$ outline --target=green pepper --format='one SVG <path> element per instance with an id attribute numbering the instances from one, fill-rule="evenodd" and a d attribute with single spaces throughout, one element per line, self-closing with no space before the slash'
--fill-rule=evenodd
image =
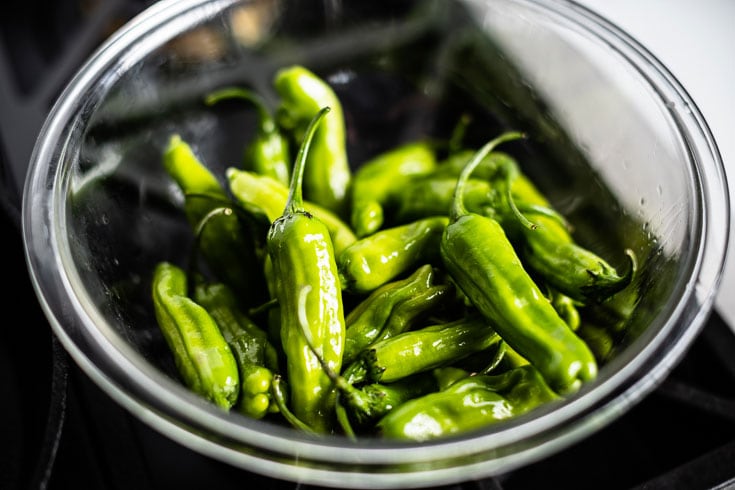
<path id="1" fill-rule="evenodd" d="M 268 340 L 266 332 L 256 325 L 240 308 L 232 290 L 223 283 L 208 283 L 201 281 L 196 285 L 194 300 L 206 309 L 217 323 L 237 362 L 241 384 L 240 395 L 237 405 L 239 411 L 253 418 L 261 418 L 275 408 L 270 395 L 273 372 L 278 370 L 278 360 L 276 350 Z"/>
<path id="2" fill-rule="evenodd" d="M 243 158 L 243 168 L 259 174 L 271 177 L 285 185 L 289 184 L 291 163 L 288 139 L 282 134 L 274 118 L 268 110 L 262 98 L 257 94 L 247 89 L 235 87 L 228 87 L 216 91 L 208 95 L 205 99 L 205 104 L 212 105 L 223 100 L 235 98 L 243 99 L 253 104 L 258 112 L 258 128 L 255 136 L 246 147 Z"/>
<path id="3" fill-rule="evenodd" d="M 377 156 L 363 164 L 354 174 L 350 191 L 351 201 L 351 224 L 353 229 L 358 237 L 364 237 L 373 233 L 382 227 L 384 220 L 384 207 L 388 205 L 405 191 L 405 187 L 418 176 L 426 174 L 434 170 L 436 166 L 435 152 L 429 143 L 424 141 L 418 141 L 405 144 Z"/>
<path id="4" fill-rule="evenodd" d="M 480 313 L 491 323 L 506 342 L 540 371 L 553 390 L 563 394 L 578 390 L 582 383 L 594 379 L 597 374 L 597 365 L 594 357 L 587 346 L 565 323 L 526 271 L 501 226 L 496 220 L 467 211 L 462 202 L 464 184 L 474 169 L 496 145 L 523 137 L 520 133 L 508 132 L 490 141 L 479 150 L 460 175 L 450 213 L 450 223 L 445 229 L 440 248 L 443 261 L 449 273 Z"/>
<path id="5" fill-rule="evenodd" d="M 281 214 L 288 198 L 289 189 L 274 179 L 251 172 L 233 168 L 229 168 L 226 172 L 230 190 L 237 201 L 243 206 L 254 211 L 259 210 L 267 215 L 271 222 L 278 218 Z M 313 202 L 303 201 L 304 209 L 324 223 L 328 228 L 336 253 L 340 253 L 348 246 L 355 242 L 357 238 L 349 226 L 338 216 L 331 211 Z"/>
<path id="6" fill-rule="evenodd" d="M 427 264 L 420 267 L 407 278 L 387 283 L 373 291 L 370 295 L 359 303 L 346 317 L 346 335 L 343 363 L 351 362 L 363 350 L 375 341 L 396 335 L 412 328 L 419 320 L 423 318 L 435 307 L 448 299 L 453 290 L 451 286 L 444 284 L 434 284 L 436 275 L 431 265 Z"/>
<path id="7" fill-rule="evenodd" d="M 470 355 L 490 348 L 500 343 L 501 339 L 485 319 L 478 316 L 470 316 L 445 323 L 441 323 L 402 333 L 374 343 L 346 368 L 343 374 L 349 384 L 368 382 L 390 383 L 410 375 L 448 365 Z"/>
<path id="8" fill-rule="evenodd" d="M 495 191 L 492 195 L 494 215 L 500 222 L 527 267 L 552 287 L 580 303 L 600 302 L 623 289 L 630 283 L 635 269 L 635 259 L 631 252 L 627 252 L 630 262 L 630 268 L 622 275 L 599 255 L 575 242 L 570 232 L 568 223 L 556 211 L 545 197 L 519 169 L 516 161 L 507 154 L 497 152 L 492 166 L 487 164 L 482 178 L 488 179 Z M 535 226 L 530 227 L 517 219 L 516 207 L 522 209 L 525 218 Z M 513 174 L 510 180 L 501 171 L 493 174 L 493 166 L 497 169 L 504 169 Z"/>
<path id="9" fill-rule="evenodd" d="M 383 229 L 371 235 L 358 240 L 340 253 L 338 257 L 338 266 L 343 289 L 352 293 L 361 294 L 368 293 L 423 263 L 439 262 L 439 243 L 444 229 L 448 222 L 447 216 L 433 216 L 403 225 Z"/>
<path id="10" fill-rule="evenodd" d="M 348 191 L 352 176 L 346 148 L 346 127 L 341 102 L 330 85 L 314 73 L 302 66 L 295 65 L 279 69 L 274 78 L 274 86 L 281 99 L 276 116 L 281 126 L 292 129 L 297 139 L 301 139 L 304 131 L 321 108 L 330 106 L 330 115 L 326 117 L 317 130 L 309 155 L 304 177 L 304 194 L 307 199 L 333 212 L 342 218 L 346 218 Z"/>
<path id="11" fill-rule="evenodd" d="M 309 126 L 295 162 L 287 204 L 282 216 L 273 222 L 267 236 L 267 249 L 272 262 L 276 294 L 281 315 L 280 328 L 283 349 L 287 358 L 287 372 L 293 413 L 301 420 L 318 432 L 328 432 L 333 424 L 335 391 L 330 379 L 324 372 L 315 356 L 307 346 L 313 344 L 329 367 L 336 372 L 340 371 L 344 346 L 345 324 L 340 281 L 329 231 L 321 221 L 304 209 L 301 185 L 311 141 L 319 121 L 330 109 L 326 107 L 317 113 Z"/>
<path id="12" fill-rule="evenodd" d="M 237 363 L 216 322 L 206 309 L 187 296 L 188 287 L 186 273 L 176 265 L 168 262 L 160 262 L 155 267 L 152 280 L 152 296 L 156 320 L 173 355 L 176 366 L 186 385 L 193 391 L 208 399 L 228 411 L 235 403 L 239 395 L 240 383 Z"/>
<path id="13" fill-rule="evenodd" d="M 396 206 L 394 219 L 396 223 L 405 223 L 432 216 L 443 215 L 448 215 L 457 181 L 457 176 L 433 175 L 417 179 L 405 185 L 403 191 L 396 199 Z M 466 207 L 474 212 L 481 214 L 492 215 L 494 211 L 491 204 L 491 189 L 488 182 L 478 179 L 469 179 L 466 185 L 464 198 Z"/>
<path id="14" fill-rule="evenodd" d="M 465 377 L 453 383 L 446 389 L 410 400 L 392 410 L 379 421 L 377 425 L 380 435 L 385 439 L 424 441 L 460 434 L 518 416 L 559 398 L 547 385 L 536 369 L 528 364 L 497 375 L 481 375 Z"/>
<path id="15" fill-rule="evenodd" d="M 184 193 L 184 212 L 193 230 L 197 230 L 198 248 L 217 278 L 236 290 L 239 296 L 250 305 L 256 305 L 266 300 L 267 296 L 263 286 L 265 279 L 262 269 L 266 228 L 261 229 L 255 225 L 256 220 L 244 220 L 236 213 L 220 213 L 215 217 L 211 214 L 218 209 L 230 209 L 235 208 L 224 188 L 213 174 L 194 153 L 192 148 L 178 135 L 173 134 L 163 155 L 163 166 Z M 201 226 L 205 219 L 207 226 Z"/>

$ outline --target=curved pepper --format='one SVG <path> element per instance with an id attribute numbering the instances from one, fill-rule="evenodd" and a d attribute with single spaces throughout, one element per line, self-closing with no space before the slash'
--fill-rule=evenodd
<path id="1" fill-rule="evenodd" d="M 463 185 L 484 156 L 500 143 L 523 137 L 518 133 L 510 132 L 502 135 L 483 146 L 463 171 L 458 182 L 450 217 L 451 221 L 445 230 L 440 249 L 443 261 L 449 273 L 480 313 L 491 322 L 506 342 L 540 371 L 551 387 L 560 394 L 578 390 L 582 383 L 594 379 L 597 374 L 597 362 L 587 346 L 563 321 L 526 271 L 499 223 L 494 219 L 468 212 L 462 203 Z"/>
<path id="2" fill-rule="evenodd" d="M 233 168 L 229 168 L 226 172 L 230 190 L 237 201 L 246 208 L 252 207 L 264 213 L 272 223 L 281 215 L 288 198 L 288 188 L 274 179 L 251 172 Z M 336 252 L 338 254 L 358 239 L 349 226 L 338 216 L 331 211 L 313 202 L 304 201 L 303 205 L 305 210 L 316 217 L 327 226 Z"/>
<path id="3" fill-rule="evenodd" d="M 369 382 L 391 383 L 410 375 L 444 366 L 486 349 L 501 342 L 501 338 L 483 317 L 474 316 L 447 323 L 433 325 L 412 331 L 408 331 L 375 343 L 346 368 L 343 374 L 349 384 Z"/>
<path id="4" fill-rule="evenodd" d="M 325 108 L 318 112 L 310 125 L 298 154 L 294 168 L 288 201 L 283 215 L 272 223 L 267 239 L 267 249 L 272 262 L 276 293 L 281 314 L 280 329 L 283 349 L 287 357 L 287 369 L 292 411 L 298 418 L 318 432 L 326 432 L 330 430 L 334 412 L 334 387 L 309 346 L 309 342 L 316 348 L 328 366 L 336 372 L 340 372 L 344 345 L 345 327 L 341 288 L 332 244 L 327 227 L 316 217 L 304 210 L 301 183 L 311 140 L 318 123 L 330 108 Z"/>
<path id="5" fill-rule="evenodd" d="M 206 309 L 216 321 L 238 364 L 241 387 L 237 408 L 244 414 L 254 418 L 261 418 L 276 408 L 270 397 L 273 372 L 278 370 L 278 362 L 276 350 L 267 339 L 267 334 L 240 310 L 234 292 L 223 283 L 201 283 L 195 286 L 194 300 Z"/>
<path id="6" fill-rule="evenodd" d="M 223 100 L 236 98 L 245 100 L 253 104 L 258 112 L 258 128 L 255 136 L 246 147 L 243 157 L 243 168 L 264 175 L 271 177 L 287 186 L 290 179 L 290 167 L 291 163 L 289 145 L 289 141 L 281 132 L 274 118 L 270 113 L 261 97 L 252 91 L 237 87 L 227 87 L 211 93 L 205 99 L 205 104 L 212 105 Z"/>
<path id="7" fill-rule="evenodd" d="M 382 227 L 384 220 L 384 207 L 391 204 L 392 200 L 405 191 L 405 187 L 418 176 L 426 174 L 434 170 L 436 166 L 436 158 L 433 149 L 428 142 L 420 141 L 405 144 L 377 156 L 363 164 L 354 174 L 350 191 L 351 201 L 351 224 L 353 229 L 358 237 L 364 237 L 373 233 Z"/>
<path id="8" fill-rule="evenodd" d="M 377 340 L 388 338 L 410 329 L 438 305 L 447 300 L 453 290 L 451 286 L 443 284 L 434 284 L 436 275 L 431 265 L 425 263 L 407 278 L 387 283 L 375 290 L 346 316 L 346 333 L 343 363 L 351 362 L 362 351 Z"/>
<path id="9" fill-rule="evenodd" d="M 384 438 L 402 440 L 425 441 L 467 432 L 526 413 L 545 403 L 560 399 L 547 385 L 536 369 L 528 364 L 497 375 L 481 375 L 465 377 L 455 382 L 444 390 L 409 400 L 388 413 L 377 424 L 380 435 Z"/>
<path id="10" fill-rule="evenodd" d="M 443 232 L 449 220 L 447 216 L 434 216 L 403 225 L 384 229 L 358 240 L 340 253 L 337 260 L 343 289 L 356 294 L 368 293 L 405 273 L 420 264 L 439 260 L 439 244 Z"/>
<path id="11" fill-rule="evenodd" d="M 224 207 L 235 208 L 225 190 L 212 172 L 197 158 L 192 149 L 178 134 L 173 134 L 163 155 L 163 166 L 184 193 L 184 210 L 188 221 L 193 229 L 198 230 L 198 248 L 217 278 L 234 288 L 240 297 L 250 305 L 257 305 L 266 300 L 262 260 L 264 255 L 263 244 L 267 230 L 254 226 L 255 221 L 249 222 L 240 219 L 236 213 L 223 213 L 206 221 L 206 226 L 199 226 L 213 212 Z"/>
<path id="12" fill-rule="evenodd" d="M 304 67 L 296 65 L 282 68 L 274 76 L 274 86 L 281 99 L 276 116 L 281 126 L 293 129 L 297 140 L 301 138 L 310 122 L 323 107 L 330 107 L 330 113 L 321 124 L 316 133 L 307 160 L 304 178 L 304 194 L 307 199 L 333 212 L 341 217 L 345 218 L 348 193 L 352 175 L 348 160 L 346 145 L 346 129 L 341 103 L 331 86 L 315 74 Z"/>
<path id="13" fill-rule="evenodd" d="M 432 216 L 443 215 L 448 215 L 457 181 L 457 176 L 433 175 L 417 179 L 406 185 L 402 193 L 396 199 L 396 207 L 394 219 L 398 223 L 405 223 Z M 493 210 L 491 204 L 491 188 L 488 182 L 478 179 L 469 179 L 465 187 L 464 199 L 466 207 L 471 211 L 486 215 L 493 215 Z"/>
<path id="14" fill-rule="evenodd" d="M 159 262 L 154 269 L 152 283 L 152 296 L 157 323 L 173 355 L 177 368 L 185 383 L 189 388 L 228 411 L 235 403 L 239 395 L 240 383 L 237 363 L 216 322 L 206 309 L 187 296 L 187 278 L 185 272 L 177 266 L 168 262 Z"/>

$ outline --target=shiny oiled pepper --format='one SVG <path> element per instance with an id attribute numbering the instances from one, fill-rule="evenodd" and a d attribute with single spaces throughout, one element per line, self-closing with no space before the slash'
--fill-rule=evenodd
<path id="1" fill-rule="evenodd" d="M 267 247 L 273 268 L 273 278 L 280 311 L 280 331 L 283 349 L 287 358 L 287 370 L 290 393 L 289 399 L 294 415 L 320 434 L 331 430 L 334 413 L 335 390 L 330 379 L 309 347 L 313 345 L 333 371 L 340 372 L 344 346 L 345 324 L 340 283 L 331 239 L 327 227 L 317 218 L 304 210 L 301 184 L 312 137 L 321 117 L 330 110 L 326 106 L 316 114 L 306 133 L 295 162 L 287 205 L 282 216 L 273 222 L 267 236 Z"/>
<path id="2" fill-rule="evenodd" d="M 440 261 L 439 254 L 439 244 L 443 232 L 448 222 L 448 216 L 435 216 L 422 219 L 403 225 L 383 229 L 371 235 L 358 240 L 340 253 L 337 260 L 343 289 L 356 294 L 368 293 L 388 282 L 397 278 L 421 264 Z"/>
<path id="3" fill-rule="evenodd" d="M 240 383 L 237 363 L 216 322 L 206 309 L 187 296 L 187 275 L 180 267 L 168 262 L 160 262 L 154 269 L 152 281 L 152 296 L 155 314 L 159 327 L 173 355 L 176 366 L 185 383 L 189 388 L 228 411 L 235 403 L 239 395 Z"/>
<path id="4" fill-rule="evenodd" d="M 409 400 L 388 413 L 377 424 L 380 435 L 387 439 L 425 441 L 463 433 L 526 413 L 543 404 L 560 399 L 547 385 L 536 369 L 528 364 L 497 375 L 481 375 L 465 377 L 455 382 L 444 390 Z"/>
<path id="5" fill-rule="evenodd" d="M 276 350 L 268 341 L 266 333 L 251 320 L 240 308 L 232 290 L 223 283 L 209 283 L 201 282 L 196 285 L 194 299 L 198 303 L 215 319 L 238 364 L 241 386 L 239 399 L 236 406 L 239 411 L 253 418 L 261 418 L 275 409 L 275 404 L 271 402 L 271 384 L 274 371 L 278 371 L 278 362 Z"/>
<path id="6" fill-rule="evenodd" d="M 540 371 L 553 390 L 563 394 L 575 391 L 585 382 L 594 379 L 597 374 L 597 364 L 589 348 L 564 322 L 523 267 L 520 260 L 500 224 L 494 219 L 468 212 L 462 202 L 463 186 L 474 169 L 496 145 L 522 137 L 520 133 L 508 132 L 494 139 L 481 148 L 460 175 L 450 216 L 451 223 L 446 227 L 440 248 L 443 261 L 450 275 L 476 308 L 494 327 L 507 343 Z"/>
<path id="7" fill-rule="evenodd" d="M 623 289 L 630 283 L 635 270 L 635 259 L 629 251 L 630 266 L 625 274 L 621 274 L 599 255 L 575 242 L 564 219 L 553 208 L 547 199 L 519 169 L 515 160 L 507 154 L 495 153 L 495 165 L 499 168 L 508 168 L 514 174 L 512 180 L 499 173 L 493 176 L 488 170 L 483 177 L 490 180 L 495 191 L 493 201 L 496 216 L 516 248 L 525 265 L 553 288 L 579 302 L 600 302 Z M 520 208 L 525 216 L 535 226 L 529 227 L 518 221 L 512 206 Z M 510 185 L 510 198 L 505 190 Z"/>
<path id="8" fill-rule="evenodd" d="M 432 216 L 443 215 L 448 215 L 457 181 L 457 176 L 432 175 L 414 180 L 406 185 L 402 193 L 396 199 L 396 206 L 394 220 L 398 223 L 405 223 Z M 491 188 L 488 182 L 478 179 L 469 179 L 465 187 L 464 199 L 466 207 L 471 211 L 486 215 L 492 215 Z"/>
<path id="9" fill-rule="evenodd" d="M 373 342 L 393 336 L 410 329 L 440 304 L 448 300 L 454 289 L 448 284 L 435 284 L 436 275 L 431 265 L 427 264 L 420 267 L 407 278 L 387 283 L 375 290 L 346 315 L 346 336 L 343 362 L 348 363 Z"/>
<path id="10" fill-rule="evenodd" d="M 253 207 L 262 211 L 272 222 L 280 216 L 286 204 L 288 197 L 288 188 L 270 177 L 262 176 L 252 172 L 229 168 L 226 172 L 230 190 L 237 201 L 245 207 Z M 317 204 L 305 200 L 303 204 L 305 210 L 316 217 L 327 226 L 336 252 L 338 254 L 358 239 L 347 223 L 331 211 Z"/>
<path id="11" fill-rule="evenodd" d="M 377 156 L 361 165 L 352 178 L 352 184 L 350 189 L 351 203 L 351 224 L 353 229 L 358 237 L 364 237 L 375 232 L 383 226 L 384 218 L 384 207 L 391 204 L 394 199 L 405 191 L 405 187 L 418 176 L 426 174 L 434 170 L 436 166 L 436 158 L 435 153 L 429 142 L 419 141 L 405 144 Z"/>
<path id="12" fill-rule="evenodd" d="M 258 113 L 258 128 L 256 134 L 247 145 L 243 157 L 243 168 L 259 174 L 271 177 L 287 186 L 290 180 L 291 162 L 288 138 L 283 135 L 274 118 L 268 110 L 265 103 L 259 95 L 247 89 L 236 87 L 228 87 L 216 91 L 208 95 L 204 100 L 209 106 L 224 100 L 236 98 L 246 100 L 254 105 Z"/>
<path id="13" fill-rule="evenodd" d="M 449 365 L 474 353 L 485 350 L 501 342 L 501 338 L 483 317 L 473 316 L 446 323 L 436 324 L 416 330 L 405 332 L 373 344 L 345 369 L 343 375 L 350 384 L 369 382 L 391 383 L 410 375 Z"/>
<path id="14" fill-rule="evenodd" d="M 281 100 L 276 116 L 281 126 L 293 129 L 297 139 L 301 139 L 305 129 L 316 114 L 324 107 L 330 107 L 330 113 L 323 121 L 315 134 L 304 175 L 304 194 L 307 199 L 328 209 L 346 220 L 348 191 L 352 176 L 346 148 L 346 127 L 341 102 L 330 85 L 314 73 L 302 66 L 295 65 L 279 69 L 274 78 L 274 87 Z"/>
<path id="15" fill-rule="evenodd" d="M 205 226 L 199 226 L 216 209 L 226 207 L 231 208 L 235 207 L 225 190 L 215 176 L 194 153 L 192 148 L 178 135 L 174 133 L 163 155 L 163 166 L 184 193 L 184 212 L 193 230 L 198 230 L 198 248 L 217 278 L 236 290 L 239 296 L 250 305 L 256 305 L 268 299 L 263 286 L 265 279 L 262 271 L 263 245 L 266 228 L 261 232 L 250 222 L 239 219 L 237 213 L 221 213 L 207 220 Z"/>

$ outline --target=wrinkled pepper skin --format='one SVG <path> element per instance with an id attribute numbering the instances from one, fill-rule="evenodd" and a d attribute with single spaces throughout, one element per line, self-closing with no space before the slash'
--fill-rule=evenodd
<path id="1" fill-rule="evenodd" d="M 405 191 L 405 187 L 417 177 L 432 172 L 436 167 L 436 158 L 434 150 L 428 142 L 420 141 L 405 144 L 377 156 L 363 164 L 354 174 L 350 191 L 351 201 L 351 226 L 357 236 L 361 238 L 376 232 L 384 225 L 384 207 L 391 205 L 393 200 Z"/>
<path id="2" fill-rule="evenodd" d="M 456 381 L 444 390 L 429 394 L 407 401 L 390 412 L 377 423 L 382 438 L 400 440 L 425 441 L 460 434 L 526 413 L 543 404 L 560 399 L 547 385 L 536 369 L 528 364 L 497 375 L 485 375 L 469 376 Z"/>
<path id="3" fill-rule="evenodd" d="M 157 323 L 172 353 L 178 370 L 187 386 L 193 391 L 206 398 L 225 410 L 229 410 L 236 402 L 239 396 L 240 382 L 237 363 L 216 322 L 206 309 L 187 296 L 187 278 L 185 272 L 177 266 L 168 262 L 160 262 L 154 269 L 152 281 L 152 296 Z"/>
<path id="4" fill-rule="evenodd" d="M 325 108 L 319 111 L 310 125 L 298 154 L 294 168 L 288 201 L 283 215 L 272 223 L 267 238 L 267 247 L 273 268 L 273 278 L 281 316 L 280 329 L 283 350 L 287 358 L 287 370 L 292 410 L 296 417 L 317 432 L 324 433 L 332 430 L 336 391 L 310 345 L 314 347 L 329 368 L 340 373 L 344 346 L 345 324 L 340 283 L 333 246 L 327 227 L 316 217 L 304 210 L 301 184 L 311 138 L 320 119 L 329 109 Z"/>
<path id="5" fill-rule="evenodd" d="M 309 155 L 304 177 L 304 194 L 305 198 L 333 212 L 344 219 L 348 219 L 346 215 L 348 192 L 352 177 L 346 146 L 346 127 L 341 102 L 330 85 L 314 73 L 302 66 L 295 65 L 279 69 L 274 77 L 274 87 L 281 99 L 276 116 L 281 126 L 292 129 L 297 139 L 302 139 L 305 130 L 312 119 L 323 107 L 330 107 L 330 112 L 317 130 Z"/>
<path id="6" fill-rule="evenodd" d="M 455 201 L 450 214 L 451 223 L 446 227 L 441 244 L 441 255 L 448 272 L 481 314 L 491 323 L 506 342 L 540 371 L 552 389 L 561 394 L 571 393 L 579 389 L 583 383 L 594 379 L 597 374 L 597 362 L 588 347 L 568 326 L 555 310 L 526 271 L 500 224 L 494 219 L 468 212 L 462 203 L 462 185 L 483 157 L 499 143 L 522 137 L 517 133 L 505 133 L 484 146 L 467 166 L 460 177 L 455 195 Z"/>
<path id="7" fill-rule="evenodd" d="M 396 335 L 410 329 L 436 307 L 449 299 L 453 294 L 453 288 L 445 284 L 435 284 L 436 275 L 431 265 L 426 264 L 420 267 L 407 278 L 387 283 L 375 290 L 355 307 L 346 317 L 346 332 L 344 356 L 343 362 L 348 363 L 355 359 L 357 355 L 374 342 Z"/>
<path id="8" fill-rule="evenodd" d="M 230 168 L 225 172 L 230 190 L 237 201 L 246 208 L 254 207 L 255 211 L 259 210 L 265 214 L 271 222 L 275 221 L 281 214 L 286 204 L 288 197 L 288 188 L 270 177 L 258 175 L 252 172 Z M 304 201 L 304 209 L 316 217 L 327 226 L 337 255 L 358 240 L 348 224 L 330 210 L 312 202 Z"/>
<path id="9" fill-rule="evenodd" d="M 375 343 L 346 368 L 343 375 L 350 384 L 369 382 L 390 383 L 414 374 L 445 366 L 475 353 L 487 349 L 501 341 L 500 337 L 484 318 L 478 316 L 459 319 L 452 322 L 433 325 L 416 330 L 408 331 Z"/>
<path id="10" fill-rule="evenodd" d="M 283 135 L 274 118 L 268 110 L 262 98 L 252 91 L 238 87 L 228 87 L 216 91 L 208 95 L 205 99 L 205 103 L 212 105 L 221 101 L 235 98 L 247 101 L 254 105 L 258 114 L 258 127 L 255 135 L 246 146 L 243 158 L 243 169 L 252 171 L 261 175 L 269 176 L 286 186 L 290 183 L 291 159 L 288 139 Z"/>
<path id="11" fill-rule="evenodd" d="M 526 266 L 552 287 L 576 301 L 583 303 L 600 302 L 625 288 L 631 281 L 635 269 L 634 258 L 630 256 L 631 266 L 625 274 L 621 274 L 600 256 L 575 242 L 564 219 L 555 211 L 547 199 L 519 169 L 516 161 L 507 154 L 497 152 L 495 159 L 496 168 L 508 168 L 513 175 L 510 183 L 501 175 L 490 175 L 490 169 L 486 169 L 485 175 L 494 190 L 492 199 L 495 215 L 516 247 Z M 514 203 L 534 226 L 530 228 L 517 220 L 504 190 L 508 185 Z"/>
<path id="12" fill-rule="evenodd" d="M 274 371 L 278 370 L 277 352 L 268 340 L 267 334 L 239 309 L 237 300 L 232 290 L 222 283 L 202 283 L 196 284 L 194 300 L 206 309 L 209 314 L 215 319 L 238 364 L 241 387 L 237 408 L 240 412 L 253 418 L 259 419 L 275 409 L 275 404 L 271 402 L 271 384 Z"/>
<path id="13" fill-rule="evenodd" d="M 206 221 L 206 225 L 201 228 L 198 249 L 218 279 L 224 282 L 237 291 L 238 295 L 250 306 L 260 304 L 268 298 L 262 286 L 265 280 L 262 270 L 263 253 L 259 241 L 264 241 L 265 236 L 259 237 L 260 232 L 233 213 L 227 215 L 223 213 Z M 174 133 L 163 155 L 163 166 L 184 193 L 184 211 L 190 225 L 195 232 L 208 214 L 219 208 L 234 207 L 234 203 L 230 206 L 230 199 L 224 188 L 213 174 L 194 153 L 191 147 L 178 135 Z"/>
<path id="14" fill-rule="evenodd" d="M 439 261 L 439 244 L 444 230 L 449 220 L 447 216 L 434 216 L 403 225 L 383 229 L 371 235 L 358 240 L 340 253 L 338 257 L 338 266 L 343 289 L 352 293 L 361 294 L 369 293 L 386 283 L 397 278 L 421 264 Z"/>

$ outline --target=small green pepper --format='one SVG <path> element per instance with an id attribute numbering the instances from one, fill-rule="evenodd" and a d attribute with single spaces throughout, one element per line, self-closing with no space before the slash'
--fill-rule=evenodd
<path id="1" fill-rule="evenodd" d="M 403 333 L 374 343 L 346 368 L 343 374 L 349 384 L 368 382 L 390 383 L 410 375 L 448 365 L 474 353 L 482 351 L 500 343 L 501 339 L 485 319 L 478 316 L 471 316 L 446 323 L 442 323 Z"/>
<path id="2" fill-rule="evenodd" d="M 439 242 L 449 219 L 445 216 L 435 216 L 418 220 L 408 224 L 383 229 L 371 235 L 358 240 L 340 253 L 337 260 L 343 289 L 358 294 L 368 293 L 423 263 L 439 262 Z"/>
<path id="3" fill-rule="evenodd" d="M 418 176 L 426 174 L 434 170 L 436 166 L 435 152 L 429 143 L 424 141 L 418 141 L 405 144 L 377 156 L 363 164 L 354 174 L 350 191 L 351 199 L 351 225 L 357 236 L 361 238 L 373 233 L 382 227 L 384 220 L 384 207 L 390 204 L 401 194 L 405 191 L 405 187 Z"/>
<path id="4" fill-rule="evenodd" d="M 465 377 L 453 383 L 446 389 L 410 400 L 392 410 L 379 421 L 377 425 L 380 435 L 387 439 L 420 441 L 421 442 L 463 433 L 518 416 L 559 398 L 547 385 L 536 369 L 528 364 L 497 375 L 479 375 Z"/>
<path id="5" fill-rule="evenodd" d="M 230 190 L 237 201 L 246 208 L 254 208 L 266 214 L 271 222 L 278 218 L 281 214 L 288 198 L 288 188 L 270 177 L 259 175 L 251 172 L 233 168 L 229 168 L 226 172 Z M 358 239 L 349 226 L 338 216 L 331 211 L 313 202 L 303 201 L 304 209 L 324 223 L 329 230 L 336 253 L 338 254 Z"/>
<path id="6" fill-rule="evenodd" d="M 187 296 L 187 275 L 180 267 L 168 262 L 160 262 L 155 267 L 152 280 L 152 296 L 155 314 L 159 327 L 173 355 L 178 370 L 187 386 L 193 391 L 203 396 L 228 411 L 235 403 L 239 395 L 240 383 L 237 363 L 216 322 L 206 309 Z"/>
<path id="7" fill-rule="evenodd" d="M 344 346 L 345 324 L 340 281 L 329 231 L 321 221 L 304 209 L 301 185 L 311 141 L 320 119 L 330 110 L 326 107 L 317 113 L 309 126 L 295 162 L 288 200 L 282 216 L 273 222 L 267 236 L 267 249 L 272 262 L 276 294 L 281 315 L 280 328 L 283 349 L 287 358 L 287 369 L 292 411 L 298 418 L 318 432 L 329 432 L 334 416 L 334 398 L 336 394 L 331 382 L 308 345 L 314 345 L 328 366 L 336 372 L 340 371 Z"/>
<path id="8" fill-rule="evenodd" d="M 210 283 L 200 282 L 195 287 L 194 300 L 206 309 L 215 320 L 237 361 L 241 383 L 240 396 L 236 407 L 243 413 L 254 418 L 261 418 L 275 408 L 270 395 L 273 372 L 278 370 L 277 352 L 267 339 L 266 332 L 256 325 L 240 308 L 232 290 L 223 283 Z"/>
<path id="9" fill-rule="evenodd" d="M 216 91 L 208 95 L 205 99 L 205 104 L 212 105 L 223 100 L 235 98 L 246 100 L 254 105 L 258 113 L 258 128 L 255 136 L 246 147 L 243 158 L 243 168 L 259 174 L 271 177 L 287 186 L 290 179 L 290 167 L 291 163 L 288 139 L 282 134 L 274 118 L 268 110 L 262 98 L 257 94 L 247 89 L 236 87 L 228 87 Z"/>
<path id="10" fill-rule="evenodd" d="M 387 283 L 373 291 L 370 295 L 359 303 L 346 317 L 346 333 L 343 363 L 351 362 L 363 350 L 375 341 L 396 335 L 410 329 L 438 305 L 447 300 L 453 291 L 451 286 L 443 284 L 434 284 L 436 275 L 431 265 L 425 263 L 407 278 Z"/>
<path id="11" fill-rule="evenodd" d="M 192 228 L 197 231 L 198 248 L 217 278 L 236 290 L 239 296 L 250 305 L 261 304 L 267 297 L 264 285 L 265 278 L 262 271 L 263 265 L 265 235 L 267 228 L 260 229 L 254 225 L 255 220 L 249 221 L 241 219 L 237 213 L 219 213 L 215 218 L 211 213 L 224 207 L 230 209 L 235 208 L 235 203 L 231 201 L 224 188 L 214 175 L 194 153 L 192 148 L 179 135 L 173 134 L 163 155 L 163 166 L 184 193 L 184 212 Z M 206 220 L 206 227 L 200 225 Z"/>
<path id="12" fill-rule="evenodd" d="M 521 133 L 509 132 L 501 135 L 483 146 L 465 168 L 459 178 L 450 215 L 450 223 L 446 228 L 441 243 L 441 255 L 449 274 L 483 316 L 491 323 L 506 342 L 539 370 L 552 388 L 562 394 L 575 391 L 585 382 L 594 379 L 597 374 L 597 362 L 588 347 L 564 322 L 526 271 L 501 226 L 496 220 L 467 211 L 463 204 L 464 184 L 474 169 L 496 145 L 522 137 Z"/>
<path id="13" fill-rule="evenodd" d="M 403 191 L 396 199 L 396 206 L 394 219 L 396 223 L 406 223 L 431 216 L 448 215 L 457 181 L 457 176 L 446 176 L 432 175 L 412 181 L 405 186 Z M 479 214 L 492 215 L 491 189 L 488 182 L 478 179 L 469 179 L 466 185 L 464 197 L 466 207 L 470 210 Z"/>
<path id="14" fill-rule="evenodd" d="M 293 130 L 297 140 L 301 138 L 310 122 L 323 107 L 330 107 L 330 113 L 317 130 L 309 155 L 304 177 L 304 194 L 307 199 L 333 212 L 342 218 L 346 218 L 348 191 L 352 176 L 346 148 L 346 127 L 341 102 L 332 88 L 326 81 L 304 67 L 296 65 L 279 69 L 274 78 L 274 86 L 281 99 L 276 116 L 281 126 Z"/>

